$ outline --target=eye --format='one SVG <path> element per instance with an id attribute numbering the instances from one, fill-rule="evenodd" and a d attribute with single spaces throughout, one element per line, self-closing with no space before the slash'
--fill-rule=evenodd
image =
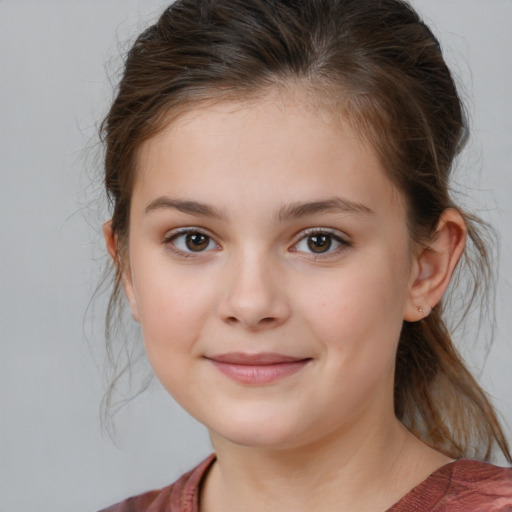
<path id="1" fill-rule="evenodd" d="M 189 230 L 187 231 L 182 231 L 176 234 L 172 234 L 166 238 L 165 243 L 171 245 L 173 249 L 183 253 L 199 253 L 218 248 L 218 246 L 212 238 L 203 232 L 196 230 Z"/>
<path id="2" fill-rule="evenodd" d="M 311 230 L 293 246 L 293 251 L 307 253 L 314 255 L 329 255 L 337 252 L 341 249 L 350 245 L 349 242 L 344 239 L 339 235 L 327 230 Z"/>

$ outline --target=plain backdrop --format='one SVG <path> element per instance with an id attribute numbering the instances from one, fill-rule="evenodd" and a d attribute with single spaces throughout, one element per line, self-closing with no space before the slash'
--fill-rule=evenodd
<path id="1" fill-rule="evenodd" d="M 206 431 L 177 407 L 157 383 L 118 413 L 117 445 L 101 433 L 98 411 L 103 391 L 101 363 L 103 358 L 102 297 L 88 310 L 89 302 L 100 277 L 104 256 L 100 227 L 107 214 L 101 191 L 101 154 L 95 133 L 112 97 L 112 86 L 128 43 L 161 11 L 166 2 L 155 0 L 0 0 L 0 508 L 0 512 L 92 512 L 131 494 L 166 485 L 210 452 Z M 508 424 L 512 426 L 512 264 L 512 59 L 512 2 L 508 0 L 418 0 L 414 2 L 440 37 L 448 60 L 458 78 L 471 115 L 472 137 L 468 150 L 460 160 L 457 179 L 470 204 L 495 225 L 501 235 L 501 258 L 496 303 L 497 320 L 494 345 L 487 355 L 484 344 L 465 343 L 467 332 L 459 337 L 464 354 Z M 490 337 L 486 326 L 481 340 Z"/>

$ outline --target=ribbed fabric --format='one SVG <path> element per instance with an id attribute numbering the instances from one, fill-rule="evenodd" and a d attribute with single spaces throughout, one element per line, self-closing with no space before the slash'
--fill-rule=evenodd
<path id="1" fill-rule="evenodd" d="M 128 499 L 120 503 L 104 509 L 99 512 L 198 512 L 199 498 L 199 491 L 201 483 L 209 468 L 215 460 L 215 455 L 211 455 L 194 469 L 184 474 L 173 484 L 160 490 L 152 491 Z"/>
<path id="2" fill-rule="evenodd" d="M 396 504 L 387 512 L 512 512 L 512 470 L 508 468 L 502 468 L 474 460 L 463 459 L 442 467 L 413 489 Z"/>
<path id="3" fill-rule="evenodd" d="M 404 496 L 401 500 L 391 507 L 387 512 L 512 512 L 512 469 L 494 466 L 490 464 L 468 459 L 462 459 L 441 467 Z M 177 482 L 159 491 L 152 491 L 129 499 L 99 512 L 198 512 L 200 487 L 203 479 L 215 459 L 212 455 L 193 470 L 183 475 Z"/>

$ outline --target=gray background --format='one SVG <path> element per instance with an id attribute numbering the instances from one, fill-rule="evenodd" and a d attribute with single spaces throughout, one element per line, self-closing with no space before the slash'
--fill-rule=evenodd
<path id="1" fill-rule="evenodd" d="M 202 427 L 186 416 L 156 384 L 118 414 L 117 446 L 101 434 L 97 412 L 102 394 L 102 297 L 85 315 L 105 259 L 99 227 L 106 216 L 99 178 L 100 161 L 95 132 L 113 94 L 109 80 L 120 66 L 120 54 L 127 44 L 167 3 L 157 0 L 0 0 L 0 290 L 0 512 L 91 512 L 129 495 L 169 483 L 209 452 L 209 442 Z M 443 42 L 447 58 L 459 78 L 472 118 L 473 135 L 470 146 L 460 162 L 459 181 L 464 184 L 463 192 L 474 198 L 468 204 L 479 209 L 485 218 L 495 224 L 501 234 L 501 260 L 496 306 L 497 319 L 496 340 L 484 366 L 485 343 L 464 345 L 464 353 L 508 424 L 512 425 L 512 342 L 509 335 L 512 331 L 512 205 L 512 65 L 512 1 L 506 0 L 419 0 L 415 2 Z M 481 339 L 489 338 L 485 328 Z"/>

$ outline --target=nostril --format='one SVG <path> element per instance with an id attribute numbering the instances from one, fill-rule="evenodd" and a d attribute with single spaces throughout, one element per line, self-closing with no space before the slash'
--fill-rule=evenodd
<path id="1" fill-rule="evenodd" d="M 224 319 L 230 325 L 234 326 L 242 323 L 243 324 L 250 328 L 256 328 L 274 324 L 276 321 L 276 317 L 266 317 L 262 318 L 254 323 L 250 322 L 244 322 L 240 319 L 235 316 L 229 316 Z"/>

